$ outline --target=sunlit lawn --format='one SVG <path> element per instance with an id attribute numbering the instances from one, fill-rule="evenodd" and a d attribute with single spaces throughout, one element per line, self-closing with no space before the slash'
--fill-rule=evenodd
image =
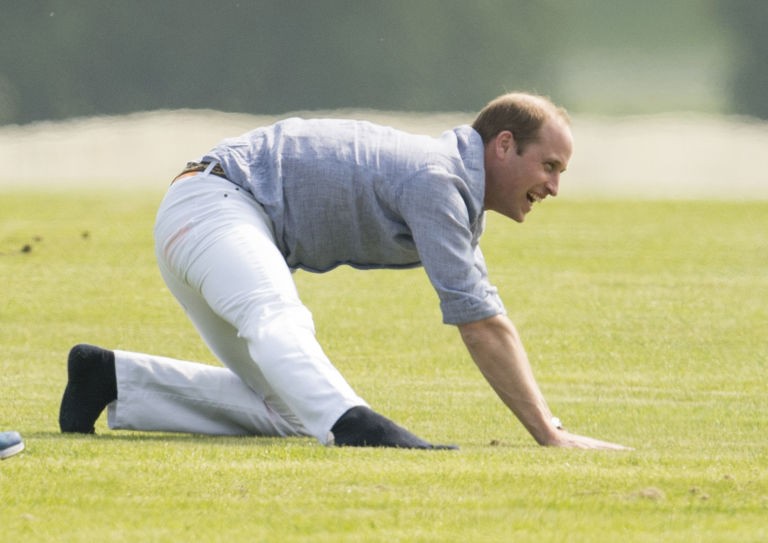
<path id="1" fill-rule="evenodd" d="M 552 201 L 540 206 L 522 226 L 492 216 L 482 242 L 492 277 L 523 337 L 542 388 L 556 414 L 573 430 L 636 447 L 632 453 L 597 453 L 539 448 L 496 398 L 466 354 L 455 329 L 441 324 L 435 295 L 421 270 L 365 273 L 343 268 L 321 276 L 300 272 L 295 276 L 304 299 L 314 314 L 321 343 L 351 383 L 375 407 L 431 441 L 459 444 L 458 453 L 325 448 L 308 439 L 225 438 L 109 431 L 102 417 L 95 436 L 61 436 L 57 426 L 58 403 L 65 380 L 65 358 L 71 344 L 86 342 L 214 363 L 155 270 L 150 230 L 161 192 L 11 192 L 0 193 L 0 430 L 19 430 L 26 439 L 27 451 L 0 464 L 0 539 L 10 541 L 649 541 L 763 541 L 768 539 L 768 406 L 766 377 L 768 314 L 768 203 Z"/>

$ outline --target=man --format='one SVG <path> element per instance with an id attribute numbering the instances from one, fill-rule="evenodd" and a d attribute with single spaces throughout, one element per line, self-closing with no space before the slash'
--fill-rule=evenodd
<path id="1" fill-rule="evenodd" d="M 298 268 L 321 273 L 343 264 L 365 269 L 423 266 L 438 294 L 444 323 L 456 325 L 475 363 L 505 404 L 541 445 L 587 448 L 622 449 L 618 445 L 569 433 L 552 415 L 538 387 L 518 335 L 488 277 L 479 242 L 486 210 L 495 211 L 521 223 L 534 204 L 558 193 L 559 179 L 572 154 L 572 141 L 567 114 L 543 97 L 515 92 L 495 99 L 482 110 L 472 126 L 461 126 L 431 139 L 360 121 L 289 119 L 222 142 L 175 178 L 159 210 L 155 227 L 156 253 L 163 278 L 224 368 L 80 344 L 72 349 L 68 363 L 69 380 L 61 403 L 60 425 L 63 432 L 92 432 L 98 415 L 109 405 L 109 426 L 114 428 L 220 434 L 275 435 L 312 435 L 324 444 L 439 449 L 374 411 L 353 390 L 327 358 L 316 339 L 311 315 L 300 301 L 290 273 Z"/>
<path id="2" fill-rule="evenodd" d="M 19 433 L 14 431 L 8 431 L 4 432 L 0 432 L 0 460 L 4 460 L 24 450 L 24 443 Z"/>

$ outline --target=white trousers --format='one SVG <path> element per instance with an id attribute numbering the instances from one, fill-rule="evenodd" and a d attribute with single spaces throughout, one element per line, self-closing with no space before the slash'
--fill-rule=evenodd
<path id="1" fill-rule="evenodd" d="M 162 276 L 212 352 L 227 368 L 116 350 L 117 400 L 109 406 L 108 417 L 110 428 L 183 432 L 223 435 L 310 435 L 328 444 L 332 425 L 351 407 L 365 404 L 331 363 L 316 340 L 312 315 L 300 301 L 291 273 L 275 243 L 271 222 L 262 208 L 246 191 L 214 175 L 200 174 L 173 183 L 160 206 L 155 227 L 155 249 Z"/>

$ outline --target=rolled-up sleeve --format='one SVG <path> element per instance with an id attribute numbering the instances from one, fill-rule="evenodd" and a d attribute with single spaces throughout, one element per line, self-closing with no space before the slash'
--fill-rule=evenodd
<path id="1" fill-rule="evenodd" d="M 505 309 L 496 289 L 489 281 L 484 257 L 477 241 L 478 233 L 473 231 L 472 225 L 479 223 L 481 210 L 475 210 L 465 184 L 459 177 L 438 170 L 422 172 L 413 182 L 404 184 L 400 200 L 400 212 L 411 230 L 420 259 L 429 278 L 438 295 L 444 324 L 462 324 L 505 313 Z"/>

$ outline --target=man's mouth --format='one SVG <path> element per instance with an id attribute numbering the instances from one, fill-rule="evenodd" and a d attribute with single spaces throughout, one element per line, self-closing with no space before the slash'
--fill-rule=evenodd
<path id="1" fill-rule="evenodd" d="M 542 201 L 545 198 L 532 192 L 527 192 L 526 196 L 528 200 L 531 204 Z"/>

